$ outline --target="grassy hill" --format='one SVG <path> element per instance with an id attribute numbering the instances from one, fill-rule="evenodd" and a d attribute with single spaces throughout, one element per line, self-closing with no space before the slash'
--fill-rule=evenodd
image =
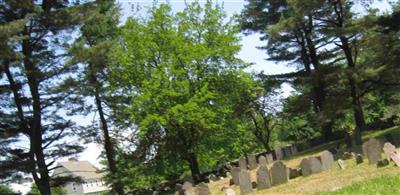
<path id="1" fill-rule="evenodd" d="M 377 168 L 376 166 L 368 165 L 368 161 L 366 158 L 362 164 L 356 165 L 355 159 L 349 159 L 345 160 L 346 168 L 342 170 L 338 167 L 336 161 L 333 168 L 324 172 L 306 177 L 298 177 L 289 181 L 288 183 L 260 191 L 255 191 L 251 194 L 259 195 L 263 194 L 323 194 L 334 191 L 333 194 L 365 194 L 365 190 L 372 192 L 382 192 L 379 194 L 388 194 L 384 192 L 390 192 L 390 194 L 399 194 L 397 185 L 389 185 L 392 183 L 400 180 L 400 168 L 395 166 L 392 161 L 387 167 Z M 321 151 L 339 144 L 343 141 L 334 141 L 326 144 L 311 148 L 298 154 L 290 159 L 283 160 L 287 166 L 293 168 L 298 167 L 302 159 L 308 156 L 317 156 Z M 380 137 L 390 133 L 396 137 L 400 135 L 400 127 L 396 127 L 380 131 L 365 132 L 362 139 L 367 140 L 373 137 Z M 225 178 L 225 179 L 215 182 L 210 183 L 209 186 L 212 193 L 218 195 L 224 193 L 223 187 L 229 187 L 229 178 Z M 251 172 L 252 181 L 256 181 L 256 170 Z M 239 195 L 239 186 L 231 186 Z M 361 186 L 366 186 L 366 188 L 359 187 Z"/>

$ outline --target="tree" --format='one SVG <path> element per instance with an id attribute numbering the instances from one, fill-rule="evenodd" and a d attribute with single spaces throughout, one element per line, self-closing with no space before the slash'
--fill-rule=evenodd
<path id="1" fill-rule="evenodd" d="M 115 68 L 114 73 L 119 76 L 133 100 L 130 104 L 129 111 L 138 128 L 138 137 L 144 145 L 144 150 L 147 161 L 158 155 L 164 155 L 171 159 L 184 160 L 189 165 L 192 176 L 195 180 L 199 178 L 200 173 L 199 156 L 212 144 L 213 136 L 229 130 L 225 129 L 228 119 L 232 114 L 235 101 L 229 96 L 235 92 L 235 87 L 225 80 L 238 80 L 247 74 L 242 72 L 245 65 L 235 56 L 239 49 L 237 33 L 238 29 L 230 23 L 225 22 L 223 13 L 220 6 L 213 6 L 210 1 L 203 7 L 196 3 L 188 5 L 184 11 L 172 15 L 168 5 L 161 5 L 150 10 L 148 19 L 141 20 L 129 19 L 122 28 L 121 45 L 116 55 L 122 65 Z"/>
<path id="2" fill-rule="evenodd" d="M 69 37 L 67 32 L 73 30 L 85 12 L 85 6 L 73 5 L 68 1 L 26 1 L 8 0 L 0 2 L 1 44 L 4 49 L 1 53 L 1 73 L 5 78 L 2 83 L 1 104 L 1 142 L 5 144 L 2 148 L 3 157 L 0 163 L 1 174 L 2 178 L 11 178 L 24 171 L 31 174 L 41 194 L 51 194 L 50 187 L 52 183 L 49 174 L 56 159 L 80 152 L 83 148 L 75 144 L 71 140 L 67 141 L 63 138 L 70 135 L 74 125 L 71 121 L 65 120 L 60 109 L 66 104 L 64 100 L 65 94 L 59 90 L 58 85 L 71 70 L 62 62 L 65 59 L 63 45 L 67 43 Z"/>
<path id="3" fill-rule="evenodd" d="M 117 26 L 119 21 L 119 15 L 118 10 L 113 1 L 99 0 L 93 3 L 91 11 L 87 18 L 84 22 L 80 29 L 81 35 L 70 49 L 70 55 L 73 57 L 69 63 L 79 67 L 81 71 L 78 76 L 71 77 L 70 79 L 66 80 L 65 85 L 69 90 L 73 90 L 76 95 L 71 98 L 72 102 L 76 102 L 75 109 L 71 114 L 77 114 L 98 113 L 99 123 L 95 120 L 90 126 L 85 128 L 84 133 L 91 140 L 99 140 L 104 146 L 108 169 L 113 189 L 117 194 L 124 194 L 124 188 L 118 176 L 116 176 L 118 172 L 115 152 L 116 142 L 111 136 L 111 121 L 107 112 L 117 101 L 116 95 L 110 93 L 110 81 L 111 77 L 109 73 L 110 60 L 109 53 L 112 49 L 118 32 Z M 102 136 L 98 136 L 98 132 L 97 127 L 102 130 Z M 92 104 L 88 103 L 93 100 Z"/>
<path id="4" fill-rule="evenodd" d="M 327 100 L 328 92 L 325 90 L 330 86 L 327 82 L 327 75 L 333 71 L 326 67 L 331 57 L 331 50 L 327 49 L 322 49 L 330 42 L 319 31 L 320 26 L 319 21 L 315 21 L 314 17 L 318 14 L 318 10 L 321 2 L 309 1 L 273 1 L 266 0 L 262 1 L 249 1 L 242 13 L 240 17 L 243 32 L 260 32 L 263 36 L 260 40 L 268 40 L 268 45 L 260 48 L 266 50 L 269 56 L 268 60 L 280 62 L 287 62 L 297 67 L 299 71 L 293 73 L 274 76 L 301 86 L 302 98 L 308 98 L 311 103 L 318 120 L 323 131 L 323 135 L 326 140 L 332 139 L 332 131 L 333 117 L 329 110 L 325 108 L 329 102 Z"/>
<path id="5" fill-rule="evenodd" d="M 278 81 L 272 80 L 264 75 L 260 74 L 255 76 L 258 87 L 257 96 L 245 95 L 243 97 L 250 97 L 254 99 L 243 101 L 243 104 L 247 106 L 246 111 L 242 113 L 245 115 L 244 120 L 251 121 L 251 128 L 254 135 L 257 140 L 263 147 L 267 151 L 272 151 L 270 142 L 273 136 L 274 131 L 279 124 L 277 115 L 278 111 L 281 106 L 280 104 L 279 89 L 281 83 Z"/>

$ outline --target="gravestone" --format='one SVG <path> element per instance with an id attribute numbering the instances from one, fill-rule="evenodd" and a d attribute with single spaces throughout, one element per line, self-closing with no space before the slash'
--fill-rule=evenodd
<path id="1" fill-rule="evenodd" d="M 279 147 L 275 147 L 274 150 L 276 158 L 276 160 L 281 160 L 283 158 L 282 149 Z"/>
<path id="2" fill-rule="evenodd" d="M 312 174 L 310 163 L 310 160 L 308 158 L 304 158 L 300 163 L 300 166 L 302 173 L 303 176 L 307 176 Z"/>
<path id="3" fill-rule="evenodd" d="M 302 170 L 302 174 L 303 176 L 307 176 L 313 174 L 321 172 L 322 164 L 321 166 L 321 161 L 315 157 L 310 157 L 306 159 L 304 159 L 302 160 L 300 166 Z"/>
<path id="4" fill-rule="evenodd" d="M 383 147 L 383 150 L 387 159 L 391 159 L 391 154 L 395 152 L 396 152 L 396 147 L 390 143 L 388 142 L 386 142 Z"/>
<path id="5" fill-rule="evenodd" d="M 338 164 L 341 169 L 345 169 L 345 163 L 342 159 L 338 159 Z"/>
<path id="6" fill-rule="evenodd" d="M 311 168 L 312 174 L 319 173 L 322 171 L 322 167 L 321 160 L 317 157 L 309 157 Z"/>
<path id="7" fill-rule="evenodd" d="M 241 169 L 238 167 L 233 167 L 231 171 L 233 183 L 236 185 L 239 185 L 239 173 Z"/>
<path id="8" fill-rule="evenodd" d="M 274 163 L 271 169 L 271 177 L 272 185 L 277 185 L 282 184 L 288 182 L 289 179 L 288 174 L 288 170 L 286 166 L 283 162 L 279 161 L 278 161 Z"/>
<path id="9" fill-rule="evenodd" d="M 259 160 L 259 165 L 262 166 L 266 166 L 267 164 L 267 160 L 265 156 L 261 155 L 260 157 L 259 155 L 258 162 Z"/>
<path id="10" fill-rule="evenodd" d="M 191 183 L 187 181 L 185 182 L 184 183 L 182 187 L 182 190 L 185 195 L 195 195 L 195 191 L 193 187 L 192 183 Z"/>
<path id="11" fill-rule="evenodd" d="M 322 171 L 328 170 L 329 169 L 333 166 L 334 162 L 334 158 L 331 152 L 330 152 L 326 150 L 322 152 L 320 157 L 321 159 L 321 167 Z"/>
<path id="12" fill-rule="evenodd" d="M 248 157 L 248 162 L 250 171 L 251 170 L 253 170 L 257 168 L 256 156 L 254 154 L 250 154 L 246 157 Z"/>
<path id="13" fill-rule="evenodd" d="M 376 164 L 381 158 L 381 153 L 382 149 L 381 144 L 377 139 L 373 138 L 363 144 L 363 151 L 364 155 L 368 158 L 369 164 Z"/>
<path id="14" fill-rule="evenodd" d="M 236 193 L 233 189 L 229 188 L 227 190 L 226 188 L 225 195 L 236 195 Z"/>
<path id="15" fill-rule="evenodd" d="M 241 169 L 239 173 L 240 193 L 241 194 L 247 194 L 252 192 L 252 185 L 251 181 L 250 174 L 247 170 L 243 169 Z"/>
<path id="16" fill-rule="evenodd" d="M 200 183 L 196 186 L 196 193 L 197 191 L 196 195 L 210 195 L 211 193 L 210 189 L 209 189 L 208 185 L 202 182 Z"/>
<path id="17" fill-rule="evenodd" d="M 357 154 L 356 157 L 356 164 L 360 164 L 363 163 L 363 158 L 361 154 Z"/>
<path id="18" fill-rule="evenodd" d="M 240 157 L 239 162 L 239 168 L 242 169 L 247 169 L 247 165 L 246 158 L 244 157 Z"/>
<path id="19" fill-rule="evenodd" d="M 266 156 L 267 164 L 269 164 L 273 163 L 274 159 L 273 161 L 273 154 L 269 153 L 267 153 Z"/>
<path id="20" fill-rule="evenodd" d="M 392 153 L 391 158 L 398 167 L 400 167 L 400 153 L 396 152 L 394 153 Z"/>
<path id="21" fill-rule="evenodd" d="M 271 183 L 270 176 L 268 169 L 266 166 L 260 166 L 256 173 L 257 177 L 257 188 L 258 190 L 270 188 L 271 187 Z"/>

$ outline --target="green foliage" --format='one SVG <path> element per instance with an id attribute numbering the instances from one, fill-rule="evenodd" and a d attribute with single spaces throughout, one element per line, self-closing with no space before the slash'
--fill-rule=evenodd
<path id="1" fill-rule="evenodd" d="M 66 189 L 65 191 L 63 187 L 52 187 L 51 189 L 51 193 L 54 195 L 67 195 Z M 41 194 L 36 184 L 32 184 L 31 189 L 27 194 L 30 195 L 41 195 Z"/>
<path id="2" fill-rule="evenodd" d="M 0 185 L 0 194 L 5 195 L 10 195 L 15 194 L 13 190 L 9 187 L 5 185 Z"/>
<path id="3" fill-rule="evenodd" d="M 237 27 L 226 19 L 221 7 L 208 2 L 203 6 L 197 3 L 188 4 L 184 11 L 173 14 L 169 5 L 160 5 L 149 10 L 149 17 L 145 19 L 138 19 L 130 18 L 121 29 L 121 45 L 115 50 L 115 57 L 120 65 L 115 67 L 113 73 L 117 78 L 118 84 L 122 84 L 123 90 L 128 92 L 132 100 L 127 110 L 138 127 L 137 137 L 138 141 L 137 152 L 144 155 L 144 163 L 150 166 L 155 166 L 165 170 L 158 173 L 165 177 L 169 169 L 176 169 L 172 165 L 177 164 L 189 165 L 193 175 L 198 174 L 195 169 L 208 170 L 219 162 L 236 157 L 241 153 L 246 152 L 252 147 L 251 136 L 242 136 L 247 134 L 246 128 L 237 118 L 241 103 L 254 95 L 254 84 L 249 74 L 242 71 L 247 65 L 235 57 L 240 48 Z M 150 181 L 145 179 L 136 184 L 139 186 Z"/>

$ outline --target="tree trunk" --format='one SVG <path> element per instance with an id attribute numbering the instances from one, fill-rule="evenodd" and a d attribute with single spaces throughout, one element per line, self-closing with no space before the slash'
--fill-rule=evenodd
<path id="1" fill-rule="evenodd" d="M 197 156 L 194 152 L 189 154 L 188 160 L 190 167 L 193 180 L 196 182 L 200 179 L 200 171 L 198 162 L 197 157 Z"/>
<path id="2" fill-rule="evenodd" d="M 45 157 L 42 144 L 43 144 L 42 132 L 41 125 L 41 103 L 39 91 L 39 71 L 30 60 L 32 56 L 32 50 L 29 39 L 24 40 L 22 44 L 22 48 L 24 56 L 24 65 L 28 81 L 29 88 L 32 98 L 32 107 L 33 117 L 30 127 L 31 125 L 30 139 L 31 145 L 30 151 L 34 161 L 34 165 L 32 168 L 34 169 L 33 173 L 36 174 L 36 169 L 37 167 L 40 177 L 41 178 L 35 177 L 34 178 L 38 188 L 42 195 L 51 195 L 50 186 L 50 179 L 48 170 L 47 166 L 45 162 Z M 25 36 L 29 37 L 30 35 L 25 27 L 24 32 Z"/>
<path id="3" fill-rule="evenodd" d="M 119 195 L 120 195 L 124 194 L 123 187 L 119 179 L 115 177 L 118 172 L 115 160 L 115 153 L 111 139 L 109 134 L 109 130 L 107 122 L 105 117 L 99 90 L 99 85 L 100 85 L 95 76 L 94 73 L 91 73 L 92 81 L 93 83 L 96 106 L 99 113 L 100 120 L 104 138 L 104 149 L 105 147 L 106 156 L 109 167 L 113 180 L 112 189 Z"/>
<path id="4" fill-rule="evenodd" d="M 362 143 L 361 135 L 360 131 L 364 130 L 365 124 L 365 119 L 364 121 L 363 111 L 360 99 L 359 98 L 359 94 L 357 84 L 355 79 L 353 75 L 354 70 L 356 65 L 353 59 L 350 46 L 349 47 L 348 39 L 345 37 L 340 37 L 340 38 L 342 45 L 342 50 L 344 51 L 346 59 L 348 66 L 348 68 L 350 71 L 348 78 L 350 89 L 350 93 L 352 101 L 352 105 L 353 113 L 356 125 L 355 132 L 354 131 L 355 139 L 355 144 L 357 145 L 361 145 Z"/>
<path id="5" fill-rule="evenodd" d="M 327 141 L 332 141 L 333 139 L 333 124 L 330 120 L 329 122 L 323 122 L 322 126 L 323 136 L 324 140 Z"/>

